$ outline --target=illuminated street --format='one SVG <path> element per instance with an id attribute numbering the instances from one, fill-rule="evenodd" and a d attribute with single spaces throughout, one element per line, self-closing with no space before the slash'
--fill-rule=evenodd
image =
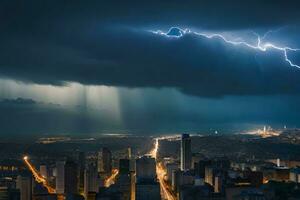
<path id="1" fill-rule="evenodd" d="M 153 149 L 151 150 L 149 154 L 156 159 L 156 170 L 158 181 L 159 181 L 162 193 L 162 199 L 171 200 L 175 200 L 177 199 L 175 195 L 172 194 L 168 185 L 164 180 L 165 174 L 166 176 L 166 171 L 160 162 L 158 162 L 157 157 L 158 150 L 159 146 L 159 140 L 162 138 L 155 138 L 155 141 Z"/>
<path id="2" fill-rule="evenodd" d="M 116 176 L 118 175 L 119 171 L 118 169 L 113 169 L 112 172 L 111 176 L 110 176 L 104 181 L 104 185 L 105 187 L 109 187 L 113 184 L 115 183 Z"/>
<path id="3" fill-rule="evenodd" d="M 38 171 L 35 168 L 29 161 L 28 156 L 24 156 L 24 158 L 23 159 L 29 170 L 30 170 L 33 175 L 35 179 L 38 183 L 42 183 L 44 187 L 46 187 L 49 193 L 55 193 L 55 189 L 53 188 L 48 184 L 46 179 L 40 175 Z"/>

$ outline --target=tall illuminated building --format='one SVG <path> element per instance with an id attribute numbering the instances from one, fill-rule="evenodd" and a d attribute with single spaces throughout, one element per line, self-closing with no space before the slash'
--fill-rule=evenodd
<path id="1" fill-rule="evenodd" d="M 182 134 L 181 141 L 181 157 L 180 155 L 181 161 L 181 166 L 180 167 L 182 171 L 186 171 L 191 169 L 192 156 L 191 147 L 191 139 L 189 135 L 190 134 Z"/>
<path id="2" fill-rule="evenodd" d="M 100 172 L 107 174 L 110 174 L 112 170 L 112 156 L 111 152 L 108 148 L 104 147 L 102 150 L 101 155 L 102 153 L 100 167 Z"/>

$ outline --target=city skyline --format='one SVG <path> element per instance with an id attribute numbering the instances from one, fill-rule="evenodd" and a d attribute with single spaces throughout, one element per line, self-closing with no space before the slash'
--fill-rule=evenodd
<path id="1" fill-rule="evenodd" d="M 300 200 L 300 192 L 300 1 L 292 0 L 151 0 L 128 1 L 78 0 L 1 0 L 0 6 L 0 200 Z"/>

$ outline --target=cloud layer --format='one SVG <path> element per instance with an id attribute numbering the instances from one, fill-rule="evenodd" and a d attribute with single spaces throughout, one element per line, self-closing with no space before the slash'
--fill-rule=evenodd
<path id="1" fill-rule="evenodd" d="M 133 87 L 173 87 L 187 94 L 202 96 L 247 95 L 292 94 L 299 94 L 299 86 L 300 70 L 292 68 L 283 60 L 281 52 L 271 52 L 265 53 L 253 51 L 245 48 L 231 46 L 218 39 L 211 40 L 188 35 L 176 40 L 162 38 L 147 31 L 148 30 L 176 24 L 184 24 L 193 27 L 207 28 L 212 31 L 238 31 L 248 29 L 263 30 L 285 25 L 294 25 L 300 16 L 297 10 L 297 3 L 293 1 L 286 3 L 279 1 L 248 1 L 242 2 L 230 0 L 225 2 L 193 1 L 184 5 L 178 2 L 161 2 L 122 4 L 94 2 L 85 3 L 81 2 L 54 1 L 21 3 L 16 7 L 12 0 L 2 2 L 1 18 L 5 21 L 1 24 L 0 71 L 0 76 L 13 79 L 44 84 L 52 84 L 59 85 L 69 81 L 92 85 L 103 85 Z M 296 60 L 299 55 L 295 55 Z M 294 32 L 298 31 L 297 27 Z"/>

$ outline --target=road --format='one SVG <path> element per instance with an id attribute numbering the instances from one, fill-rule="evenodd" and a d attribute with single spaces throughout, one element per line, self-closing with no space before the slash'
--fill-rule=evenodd
<path id="1" fill-rule="evenodd" d="M 36 169 L 30 162 L 28 156 L 24 156 L 23 159 L 26 165 L 31 172 L 36 181 L 36 182 L 41 183 L 46 189 L 47 187 L 48 192 L 51 194 L 55 193 L 55 189 L 50 186 L 45 178 L 41 175 L 40 174 Z"/>
<path id="2" fill-rule="evenodd" d="M 166 176 L 166 171 L 162 164 L 158 161 L 157 157 L 159 146 L 159 142 L 160 138 L 155 138 L 154 141 L 155 141 L 153 147 L 150 152 L 149 155 L 156 159 L 156 169 L 157 177 L 161 187 L 162 195 L 162 199 L 171 200 L 175 200 L 177 199 L 175 195 L 170 191 L 170 189 L 168 185 L 164 180 L 165 174 Z"/>

